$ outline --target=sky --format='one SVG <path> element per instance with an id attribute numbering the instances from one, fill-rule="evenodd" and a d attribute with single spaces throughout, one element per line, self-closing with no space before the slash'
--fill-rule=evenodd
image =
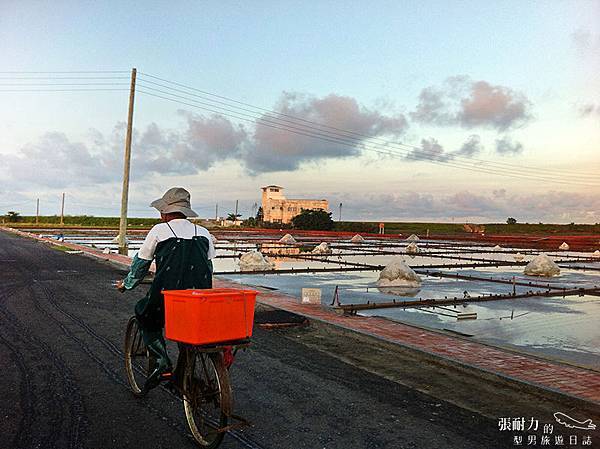
<path id="1" fill-rule="evenodd" d="M 39 197 L 41 214 L 58 214 L 62 192 L 66 192 L 66 214 L 111 215 L 119 214 L 130 70 L 137 67 L 130 195 L 130 216 L 155 216 L 148 204 L 172 186 L 182 186 L 191 191 L 193 207 L 204 217 L 233 212 L 237 199 L 242 216 L 249 216 L 260 201 L 260 187 L 271 184 L 283 185 L 288 198 L 327 198 L 337 219 L 339 203 L 343 203 L 343 220 L 498 222 L 514 216 L 519 222 L 600 223 L 600 0 L 546 1 L 373 1 L 368 4 L 358 1 L 169 1 L 121 2 L 0 0 L 0 213 L 13 210 L 32 215 Z"/>

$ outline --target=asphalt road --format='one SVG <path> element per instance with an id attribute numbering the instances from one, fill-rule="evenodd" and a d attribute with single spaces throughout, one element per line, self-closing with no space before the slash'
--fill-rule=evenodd
<path id="1" fill-rule="evenodd" d="M 129 392 L 124 373 L 122 345 L 124 330 L 136 299 L 142 296 L 142 291 L 120 295 L 110 284 L 121 276 L 120 270 L 85 256 L 67 254 L 34 241 L 0 232 L 0 367 L 3 373 L 0 385 L 0 448 L 92 448 L 196 448 L 186 428 L 181 402 L 164 390 L 156 389 L 144 399 L 137 399 Z M 222 444 L 223 448 L 272 448 L 276 449 L 359 448 L 481 448 L 512 447 L 508 438 L 499 434 L 497 421 L 420 392 L 345 362 L 322 351 L 314 344 L 304 345 L 294 329 L 274 332 L 256 328 L 252 348 L 237 356 L 232 372 L 237 413 L 253 422 L 253 427 L 229 433 Z"/>

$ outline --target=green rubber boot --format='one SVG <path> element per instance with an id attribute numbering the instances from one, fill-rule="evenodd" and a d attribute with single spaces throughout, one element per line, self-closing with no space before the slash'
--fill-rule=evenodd
<path id="1" fill-rule="evenodd" d="M 147 348 L 154 363 L 151 364 L 152 370 L 145 383 L 145 389 L 149 390 L 156 387 L 160 382 L 162 376 L 166 373 L 170 373 L 172 369 L 172 363 L 168 356 L 165 343 L 161 334 L 160 338 L 156 338 L 147 343 Z"/>

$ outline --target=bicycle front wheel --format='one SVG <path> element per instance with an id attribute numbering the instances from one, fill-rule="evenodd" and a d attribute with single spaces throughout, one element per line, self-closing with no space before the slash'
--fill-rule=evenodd
<path id="1" fill-rule="evenodd" d="M 137 396 L 144 396 L 147 392 L 144 386 L 147 377 L 153 368 L 153 360 L 149 355 L 148 351 L 143 341 L 138 322 L 135 316 L 128 321 L 125 339 L 125 365 L 128 382 L 134 395 Z"/>
<path id="2" fill-rule="evenodd" d="M 229 416 L 232 410 L 232 394 L 229 375 L 220 352 L 210 353 L 195 352 L 191 349 L 188 354 L 183 382 L 184 400 L 184 410 L 189 427 L 195 440 L 203 447 L 210 449 L 218 447 L 224 436 Z"/>

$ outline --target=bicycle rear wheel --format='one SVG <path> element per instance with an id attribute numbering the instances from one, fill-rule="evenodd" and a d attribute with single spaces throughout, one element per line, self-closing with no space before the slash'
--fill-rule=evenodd
<path id="1" fill-rule="evenodd" d="M 138 322 L 135 316 L 128 321 L 125 339 L 125 365 L 128 382 L 134 395 L 139 396 L 143 396 L 148 392 L 145 388 L 145 382 L 150 372 L 152 371 L 154 362 L 145 345 L 140 331 Z"/>
<path id="2" fill-rule="evenodd" d="M 184 408 L 188 424 L 194 438 L 200 446 L 210 449 L 218 447 L 224 437 L 229 415 L 232 410 L 232 394 L 228 371 L 225 367 L 221 352 L 205 353 L 189 350 L 183 382 L 184 400 Z"/>

